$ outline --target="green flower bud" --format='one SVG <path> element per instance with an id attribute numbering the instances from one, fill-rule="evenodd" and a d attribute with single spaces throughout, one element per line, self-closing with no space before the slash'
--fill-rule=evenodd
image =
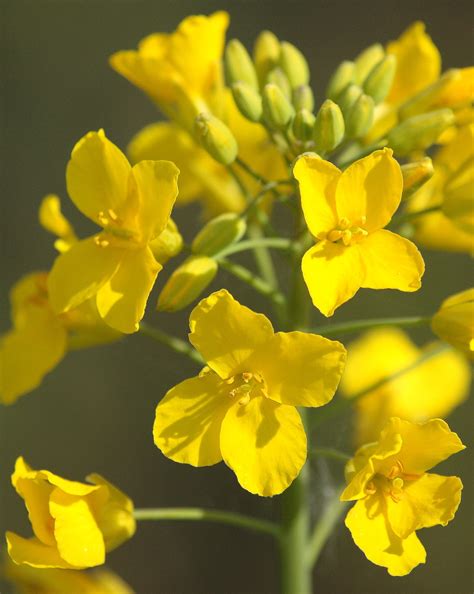
<path id="1" fill-rule="evenodd" d="M 270 71 L 267 76 L 266 84 L 274 84 L 280 88 L 280 89 L 290 101 L 292 96 L 292 91 L 290 83 L 286 75 L 280 67 L 276 67 Z"/>
<path id="2" fill-rule="evenodd" d="M 314 108 L 314 96 L 311 87 L 307 85 L 300 85 L 293 90 L 292 97 L 292 102 L 295 109 L 297 111 L 301 109 L 305 109 L 312 112 Z"/>
<path id="3" fill-rule="evenodd" d="M 433 176 L 434 172 L 433 164 L 431 158 L 425 157 L 423 159 L 402 165 L 401 169 L 403 177 L 403 191 L 402 200 L 405 200 L 409 198 L 423 185 Z"/>
<path id="4" fill-rule="evenodd" d="M 197 235 L 193 241 L 191 247 L 193 253 L 202 255 L 213 256 L 217 254 L 225 248 L 233 243 L 239 241 L 246 231 L 246 224 L 245 219 L 234 213 L 226 213 L 216 217 L 208 222 Z"/>
<path id="5" fill-rule="evenodd" d="M 310 77 L 309 67 L 305 58 L 301 51 L 292 44 L 288 42 L 281 42 L 280 65 L 288 78 L 290 84 L 293 89 L 299 86 L 308 84 Z"/>
<path id="6" fill-rule="evenodd" d="M 430 110 L 445 90 L 459 75 L 459 69 L 450 69 L 444 73 L 439 79 L 416 95 L 412 99 L 408 101 L 400 108 L 399 113 L 400 119 L 404 120 L 408 118 Z"/>
<path id="7" fill-rule="evenodd" d="M 179 231 L 175 222 L 170 218 L 165 228 L 155 239 L 151 241 L 149 245 L 157 261 L 163 265 L 171 258 L 177 255 L 181 251 L 183 244 L 183 239 Z"/>
<path id="8" fill-rule="evenodd" d="M 266 121 L 269 125 L 277 129 L 285 129 L 291 121 L 294 115 L 294 108 L 277 85 L 273 84 L 266 84 L 263 90 L 263 114 Z"/>
<path id="9" fill-rule="evenodd" d="M 174 312 L 183 309 L 199 297 L 212 281 L 217 273 L 218 265 L 216 261 L 206 256 L 192 256 L 174 271 L 166 283 L 160 294 L 157 304 L 157 311 L 163 311 Z"/>
<path id="10" fill-rule="evenodd" d="M 383 101 L 388 94 L 391 88 L 395 74 L 397 62 L 395 55 L 387 55 L 374 67 L 366 79 L 363 87 L 366 94 L 372 97 L 375 103 L 377 104 Z"/>
<path id="11" fill-rule="evenodd" d="M 195 129 L 196 135 L 201 144 L 215 160 L 225 165 L 229 165 L 236 159 L 238 152 L 238 145 L 231 131 L 221 120 L 210 114 L 200 113 L 195 120 Z"/>
<path id="12" fill-rule="evenodd" d="M 251 58 L 244 46 L 239 40 L 233 38 L 227 45 L 225 50 L 224 61 L 225 74 L 228 86 L 230 86 L 234 83 L 240 82 L 244 82 L 258 92 L 259 86 L 255 68 Z"/>
<path id="13" fill-rule="evenodd" d="M 453 124 L 455 119 L 454 115 L 451 109 L 445 108 L 411 117 L 402 122 L 392 129 L 388 135 L 388 146 L 392 148 L 398 156 L 404 156 L 409 154 L 414 151 L 423 150 L 435 143 L 443 131 Z"/>
<path id="14" fill-rule="evenodd" d="M 293 121 L 292 128 L 294 136 L 299 140 L 305 142 L 311 139 L 316 118 L 311 112 L 306 109 L 302 109 L 297 111 L 295 117 Z"/>
<path id="15" fill-rule="evenodd" d="M 255 66 L 261 86 L 263 87 L 267 79 L 267 76 L 270 71 L 278 65 L 280 57 L 280 43 L 277 37 L 270 31 L 263 31 L 257 38 L 254 48 L 253 54 Z"/>
<path id="16" fill-rule="evenodd" d="M 343 61 L 338 67 L 331 77 L 326 91 L 326 95 L 329 99 L 334 100 L 342 93 L 347 86 L 354 82 L 355 66 L 354 62 L 348 61 Z"/>
<path id="17" fill-rule="evenodd" d="M 246 83 L 242 82 L 232 84 L 232 92 L 234 100 L 241 114 L 249 120 L 253 122 L 257 122 L 261 119 L 262 113 L 262 99 L 259 93 Z"/>
<path id="18" fill-rule="evenodd" d="M 362 94 L 362 90 L 358 85 L 354 84 L 350 84 L 342 92 L 337 99 L 337 103 L 346 117 L 352 107 L 361 95 Z"/>
<path id="19" fill-rule="evenodd" d="M 355 61 L 355 69 L 354 76 L 355 74 L 354 82 L 357 84 L 362 85 L 374 67 L 384 58 L 385 54 L 382 44 L 376 43 L 363 50 L 357 57 Z"/>
<path id="20" fill-rule="evenodd" d="M 345 124 L 346 136 L 349 138 L 359 138 L 364 136 L 368 131 L 372 125 L 374 117 L 374 100 L 368 95 L 362 93 L 349 111 L 345 120 Z"/>
<path id="21" fill-rule="evenodd" d="M 315 144 L 315 148 L 318 153 L 325 153 L 334 150 L 340 143 L 344 137 L 345 127 L 343 115 L 339 106 L 328 98 L 322 105 L 317 115 L 313 131 L 313 140 Z"/>

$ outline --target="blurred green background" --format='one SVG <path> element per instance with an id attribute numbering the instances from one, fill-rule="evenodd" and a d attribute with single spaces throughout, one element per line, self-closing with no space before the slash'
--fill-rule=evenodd
<path id="1" fill-rule="evenodd" d="M 394 40 L 414 19 L 424 20 L 443 57 L 444 69 L 472 63 L 472 3 L 468 0 L 449 1 L 404 0 L 396 2 L 275 1 L 77 1 L 14 0 L 1 3 L 1 142 L 2 154 L 0 331 L 9 328 L 8 289 L 24 272 L 48 268 L 54 257 L 52 238 L 37 224 L 37 208 L 43 195 L 55 191 L 64 199 L 64 210 L 81 232 L 91 231 L 66 197 L 64 171 L 72 145 L 87 131 L 104 127 L 108 136 L 123 149 L 135 131 L 159 117 L 150 101 L 107 66 L 107 57 L 115 50 L 135 47 L 139 39 L 152 31 L 170 31 L 187 15 L 225 9 L 231 13 L 230 37 L 239 37 L 249 48 L 260 31 L 266 28 L 301 48 L 312 66 L 312 85 L 320 101 L 329 74 L 342 59 L 351 58 L 371 42 Z M 14 406 L 0 409 L 0 479 L 1 531 L 11 529 L 27 536 L 30 532 L 23 504 L 8 483 L 15 459 L 21 453 L 33 467 L 48 469 L 79 480 L 92 471 L 102 473 L 129 494 L 138 506 L 212 506 L 270 518 L 278 515 L 278 499 L 258 499 L 239 489 L 233 474 L 222 464 L 208 469 L 195 469 L 166 460 L 154 446 L 151 435 L 155 405 L 168 388 L 197 371 L 193 365 L 143 336 L 135 335 L 113 345 L 70 354 L 35 393 L 24 397 Z M 277 550 L 266 537 L 212 524 L 143 523 L 135 538 L 110 555 L 109 564 L 140 594 L 276 594 L 278 590 Z M 460 474 L 465 484 L 464 500 L 453 524 L 420 532 L 428 553 L 428 565 L 417 567 L 409 577 L 391 579 L 384 570 L 367 562 L 342 524 L 331 540 L 315 571 L 315 593 L 467 594 L 472 591 L 472 483 L 466 451 L 439 468 L 440 473 Z M 427 267 L 422 290 L 414 294 L 362 291 L 336 314 L 336 320 L 391 315 L 415 315 L 434 311 L 443 298 L 469 285 L 470 257 L 425 252 Z M 150 301 L 148 320 L 177 335 L 186 336 L 188 311 L 174 315 L 153 313 L 156 290 Z M 316 437 L 318 445 L 349 445 L 350 419 L 336 420 Z M 239 300 L 260 311 L 267 311 L 265 302 L 221 273 L 212 287 L 228 286 Z M 453 413 L 449 421 L 466 443 L 472 442 L 472 400 Z M 174 214 L 183 233 L 189 241 L 198 225 L 198 209 L 192 207 Z M 343 478 L 338 463 L 316 468 L 319 476 L 330 474 L 335 485 Z M 315 507 L 328 495 L 318 481 L 314 489 Z M 427 331 L 412 333 L 420 342 L 431 337 Z M 161 287 L 168 273 L 160 275 L 157 287 Z"/>

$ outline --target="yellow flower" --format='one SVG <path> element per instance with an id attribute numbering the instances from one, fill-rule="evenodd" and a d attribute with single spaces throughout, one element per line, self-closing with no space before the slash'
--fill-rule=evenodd
<path id="1" fill-rule="evenodd" d="M 181 22 L 176 31 L 170 34 L 156 33 L 148 36 L 139 43 L 138 50 L 120 51 L 111 56 L 110 63 L 115 70 L 151 97 L 168 117 L 191 131 L 196 114 L 202 111 L 211 111 L 220 116 L 219 109 L 222 101 L 223 79 L 221 63 L 229 17 L 227 13 L 220 11 L 208 16 L 189 16 Z"/>
<path id="2" fill-rule="evenodd" d="M 110 327 L 125 333 L 138 331 L 138 324 L 143 316 L 147 300 L 161 266 L 154 256 L 151 243 L 166 229 L 177 194 L 177 178 L 179 171 L 170 161 L 143 161 L 132 168 L 121 151 L 105 137 L 104 131 L 87 133 L 74 147 L 67 169 L 66 178 L 69 195 L 80 211 L 103 229 L 100 233 L 75 243 L 57 258 L 48 279 L 48 285 L 51 304 L 57 313 L 67 312 L 94 297 L 99 314 Z"/>
<path id="3" fill-rule="evenodd" d="M 410 367 L 415 366 L 411 370 L 386 383 L 381 387 L 372 391 L 357 401 L 355 426 L 356 430 L 355 442 L 359 445 L 374 441 L 389 418 L 395 416 L 413 422 L 419 422 L 438 417 L 445 417 L 468 396 L 470 381 L 470 368 L 462 355 L 451 350 L 441 352 L 416 365 L 417 361 L 435 350 L 440 345 L 432 342 L 421 349 L 416 346 L 402 330 L 394 328 L 382 328 L 369 331 L 349 346 L 347 363 L 341 383 L 341 387 L 345 395 L 350 398 L 369 388 L 385 378 Z"/>
<path id="4" fill-rule="evenodd" d="M 80 571 L 65 569 L 40 569 L 25 565 L 18 565 L 7 559 L 4 564 L 3 572 L 7 580 L 14 585 L 16 594 L 134 594 L 133 590 L 120 578 L 110 570 L 101 568 L 89 571 Z"/>
<path id="5" fill-rule="evenodd" d="M 64 479 L 46 470 L 32 470 L 20 456 L 16 463 L 11 482 L 20 496 L 24 499 L 35 536 L 28 540 L 8 531 L 6 535 L 9 555 L 15 563 L 28 565 L 39 568 L 58 568 L 79 569 L 101 565 L 105 562 L 105 553 L 114 549 L 133 536 L 135 529 L 132 501 L 113 485 L 99 475 L 93 474 L 88 477 L 89 485 Z"/>
<path id="6" fill-rule="evenodd" d="M 474 123 L 459 129 L 450 142 L 439 149 L 433 158 L 435 172 L 432 178 L 415 193 L 410 201 L 408 210 L 414 212 L 431 207 L 440 206 L 441 210 L 418 217 L 414 221 L 414 239 L 427 248 L 455 252 L 474 253 L 474 199 L 473 195 L 474 183 Z"/>
<path id="7" fill-rule="evenodd" d="M 403 182 L 400 167 L 389 149 L 377 151 L 353 164 L 342 173 L 336 166 L 315 156 L 304 155 L 298 159 L 294 168 L 294 174 L 299 183 L 304 216 L 310 232 L 320 241 L 306 252 L 302 261 L 303 275 L 314 304 L 325 316 L 332 316 L 335 309 L 353 297 L 359 288 L 386 289 L 390 288 L 411 292 L 420 288 L 425 264 L 415 245 L 408 240 L 383 228 L 389 223 L 401 200 Z"/>
<path id="8" fill-rule="evenodd" d="M 208 364 L 198 376 L 184 381 L 171 389 L 157 406 L 154 433 L 155 444 L 168 457 L 178 462 L 199 466 L 213 465 L 223 460 L 234 471 L 241 486 L 251 492 L 264 496 L 277 495 L 288 487 L 298 474 L 306 459 L 307 448 L 305 431 L 296 406 L 322 406 L 331 400 L 341 377 L 346 352 L 342 345 L 319 336 L 298 332 L 274 333 L 270 320 L 240 304 L 226 290 L 220 290 L 200 302 L 190 315 L 190 341 Z"/>
<path id="9" fill-rule="evenodd" d="M 54 194 L 48 194 L 43 199 L 40 205 L 39 212 L 39 221 L 42 227 L 57 237 L 54 245 L 57 251 L 61 253 L 68 250 L 78 239 L 70 222 L 64 216 L 62 212 L 60 200 L 58 196 Z"/>
<path id="10" fill-rule="evenodd" d="M 431 326 L 433 332 L 443 340 L 451 344 L 456 348 L 465 353 L 472 359 L 474 359 L 474 287 L 453 295 L 445 300 L 442 304 L 438 312 L 433 316 Z"/>
<path id="11" fill-rule="evenodd" d="M 341 496 L 342 501 L 357 501 L 344 520 L 355 543 L 370 561 L 387 569 L 390 575 L 401 576 L 410 573 L 413 568 L 426 561 L 426 551 L 417 536 L 416 530 L 446 524 L 453 518 L 461 500 L 462 483 L 458 477 L 446 477 L 425 472 L 464 448 L 457 434 L 452 432 L 442 419 L 434 419 L 420 425 L 396 418 L 390 418 L 378 441 L 360 448 L 346 466 L 346 476 L 347 486 Z"/>
<path id="12" fill-rule="evenodd" d="M 46 272 L 34 272 L 25 276 L 16 283 L 10 292 L 12 329 L 0 337 L 0 401 L 6 404 L 12 404 L 19 397 L 33 390 L 40 385 L 45 375 L 54 369 L 64 357 L 67 350 L 88 347 L 93 345 L 107 343 L 118 339 L 121 335 L 104 324 L 98 314 L 94 302 L 88 301 L 64 314 L 55 315 L 48 297 Z"/>

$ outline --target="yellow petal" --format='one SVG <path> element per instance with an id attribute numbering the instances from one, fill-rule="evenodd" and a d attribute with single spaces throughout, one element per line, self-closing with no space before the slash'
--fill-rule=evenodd
<path id="1" fill-rule="evenodd" d="M 169 220 L 178 192 L 177 182 L 179 171 L 173 162 L 164 160 L 154 161 L 149 160 L 140 162 L 132 168 L 132 175 L 136 183 L 129 199 L 138 202 L 138 213 L 135 223 L 143 241 L 150 241 L 157 237 L 165 228 Z M 137 198 L 132 197 L 136 192 Z"/>
<path id="2" fill-rule="evenodd" d="M 376 151 L 350 165 L 342 174 L 336 188 L 336 207 L 339 218 L 347 218 L 353 225 L 357 225 L 361 219 L 367 221 L 360 226 L 370 232 L 385 227 L 400 204 L 403 187 L 403 178 L 400 166 L 393 156 L 392 150 L 386 148 Z"/>
<path id="3" fill-rule="evenodd" d="M 262 314 L 258 314 L 236 301 L 228 291 L 223 289 L 202 300 L 192 311 L 190 317 L 190 329 L 189 340 L 200 353 L 211 368 L 223 378 L 229 377 L 242 372 L 254 370 L 246 367 L 256 348 L 264 345 L 273 335 L 273 329 L 270 321 Z"/>
<path id="4" fill-rule="evenodd" d="M 352 298 L 362 285 L 365 272 L 358 245 L 347 247 L 341 244 L 325 241 L 321 241 L 306 252 L 302 260 L 302 270 L 304 279 L 309 291 L 314 305 L 327 317 L 332 316 L 336 308 Z"/>
<path id="5" fill-rule="evenodd" d="M 414 532 L 406 539 L 398 538 L 388 524 L 381 509 L 381 505 L 373 496 L 357 502 L 347 515 L 345 523 L 349 530 L 355 543 L 372 563 L 387 568 L 389 574 L 395 576 L 407 575 L 416 566 L 426 561 L 426 551 Z M 374 512 L 374 507 L 380 509 Z"/>
<path id="6" fill-rule="evenodd" d="M 127 200 L 128 196 L 128 181 L 131 168 L 125 156 L 111 141 L 107 139 L 103 130 L 96 132 L 88 132 L 74 147 L 67 168 L 66 175 L 67 187 L 69 195 L 79 210 L 86 216 L 101 226 L 101 216 L 107 216 L 109 210 L 113 211 L 120 219 L 126 219 L 136 211 L 136 205 Z"/>
<path id="7" fill-rule="evenodd" d="M 307 450 L 306 436 L 300 416 L 295 407 L 279 404 L 260 396 L 252 398 L 247 404 L 234 403 L 225 416 L 222 424 L 220 445 L 224 461 L 235 473 L 240 485 L 249 492 L 263 496 L 272 496 L 281 493 L 292 483 L 305 463 Z"/>
<path id="8" fill-rule="evenodd" d="M 397 59 L 397 67 L 395 76 L 387 102 L 397 104 L 406 100 L 438 79 L 441 68 L 441 58 L 438 50 L 425 30 L 424 23 L 417 21 L 410 26 L 397 40 L 387 44 L 387 53 L 395 55 Z"/>
<path id="9" fill-rule="evenodd" d="M 103 537 L 87 502 L 83 498 L 68 494 L 57 488 L 52 493 L 50 499 L 50 512 L 54 520 L 54 531 L 60 556 L 68 563 L 77 568 L 93 567 L 105 562 L 105 547 Z"/>
<path id="10" fill-rule="evenodd" d="M 346 353 L 342 344 L 313 334 L 298 332 L 282 333 L 278 332 L 270 339 L 256 356 L 259 363 L 255 363 L 265 381 L 269 398 L 278 402 L 295 406 L 309 406 L 316 407 L 324 405 L 332 399 L 341 377 L 345 361 Z"/>
<path id="11" fill-rule="evenodd" d="M 105 246 L 97 244 L 102 235 L 98 235 L 78 242 L 72 246 L 70 250 L 58 256 L 48 277 L 48 288 L 51 305 L 57 313 L 62 313 L 78 306 L 85 301 L 97 294 L 98 290 L 113 276 L 119 266 L 124 253 L 123 249 L 111 245 Z"/>
<path id="12" fill-rule="evenodd" d="M 437 525 L 445 526 L 453 519 L 461 500 L 462 481 L 456 477 L 447 477 L 434 474 L 425 474 L 415 481 L 405 481 L 400 501 L 396 502 L 389 497 L 386 498 L 387 512 L 387 518 L 394 532 L 401 538 L 405 538 L 416 530 Z"/>
<path id="13" fill-rule="evenodd" d="M 229 396 L 231 387 L 222 382 L 218 375 L 210 370 L 196 377 L 183 381 L 169 391 L 157 406 L 153 432 L 155 445 L 169 458 L 177 462 L 186 463 L 195 466 L 207 466 L 216 464 L 222 460 L 219 441 L 222 421 L 226 411 L 232 402 Z"/>
<path id="14" fill-rule="evenodd" d="M 418 290 L 421 286 L 421 279 L 425 268 L 423 258 L 415 245 L 409 240 L 387 230 L 382 229 L 369 235 L 361 241 L 358 247 L 365 266 L 365 276 L 361 287 L 375 289 L 397 289 L 401 291 L 410 292 Z"/>
<path id="15" fill-rule="evenodd" d="M 155 259 L 150 249 L 146 247 L 142 249 L 126 250 L 117 270 L 107 282 L 101 286 L 97 294 L 97 307 L 100 315 L 109 326 L 123 333 L 133 333 L 139 329 L 139 322 L 144 314 L 148 298 L 158 274 L 162 267 Z"/>
<path id="16" fill-rule="evenodd" d="M 293 173 L 299 184 L 302 208 L 306 223 L 313 236 L 317 237 L 321 233 L 328 232 L 337 226 L 338 220 L 335 199 L 335 193 L 336 185 L 341 175 L 340 170 L 330 162 L 323 160 L 316 156 L 304 155 L 299 158 L 294 166 Z"/>
<path id="17" fill-rule="evenodd" d="M 438 312 L 433 316 L 431 325 L 433 332 L 456 348 L 468 355 L 472 359 L 474 356 L 474 289 L 470 289 L 457 293 L 450 297 L 443 302 Z"/>
<path id="18" fill-rule="evenodd" d="M 64 216 L 61 211 L 61 206 L 59 197 L 53 194 L 49 194 L 42 199 L 39 211 L 39 222 L 44 228 L 63 241 L 62 246 L 66 245 L 68 247 L 77 240 L 74 230 L 70 223 Z"/>
<path id="19" fill-rule="evenodd" d="M 42 543 L 37 538 L 26 539 L 11 532 L 6 532 L 6 538 L 8 549 L 8 554 L 13 561 L 18 564 L 26 564 L 33 567 L 42 568 L 71 568 L 72 566 L 60 556 L 58 549 L 56 547 L 48 546 Z"/>

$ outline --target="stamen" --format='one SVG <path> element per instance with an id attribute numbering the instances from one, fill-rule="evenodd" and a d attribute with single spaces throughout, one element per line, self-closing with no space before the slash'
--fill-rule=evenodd
<path id="1" fill-rule="evenodd" d="M 341 230 L 335 229 L 329 232 L 327 237 L 329 241 L 334 242 L 338 241 L 342 237 L 343 233 Z"/>
<path id="2" fill-rule="evenodd" d="M 352 232 L 349 230 L 347 229 L 342 232 L 342 240 L 345 246 L 349 246 L 351 244 L 352 236 Z"/>
<path id="3" fill-rule="evenodd" d="M 348 229 L 350 228 L 351 224 L 348 218 L 344 217 L 339 220 L 339 229 L 343 230 Z"/>

